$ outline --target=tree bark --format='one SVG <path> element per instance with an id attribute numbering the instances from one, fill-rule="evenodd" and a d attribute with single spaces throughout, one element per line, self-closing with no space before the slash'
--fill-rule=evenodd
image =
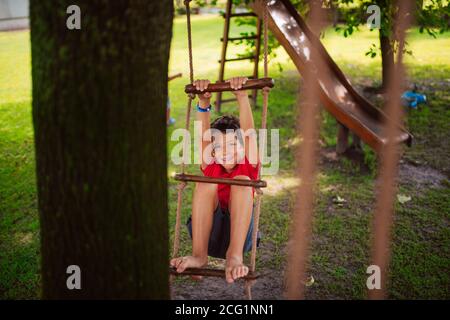
<path id="1" fill-rule="evenodd" d="M 382 68 L 382 83 L 381 88 L 385 90 L 389 85 L 389 76 L 391 68 L 393 68 L 394 64 L 394 54 L 391 39 L 388 35 L 384 35 L 380 28 L 379 34 L 380 46 L 381 50 Z"/>
<path id="2" fill-rule="evenodd" d="M 168 232 L 167 209 L 166 136 L 167 69 L 172 31 L 173 0 L 148 1 L 144 0 L 80 0 L 75 3 L 81 8 L 81 30 L 69 30 L 66 26 L 67 8 L 74 1 L 66 0 L 52 1 L 30 0 L 30 11 L 32 55 L 33 116 L 41 239 L 43 299 L 80 298 L 87 299 L 168 298 Z M 78 265 L 81 270 L 81 289 L 68 290 L 65 282 L 69 276 L 66 272 L 68 265 Z"/>
<path id="3" fill-rule="evenodd" d="M 396 5 L 392 1 L 384 0 L 376 0 L 376 4 L 381 8 L 381 22 L 382 26 L 379 30 L 379 39 L 381 52 L 382 66 L 382 78 L 381 91 L 385 91 L 389 85 L 389 73 L 391 69 L 394 65 L 394 51 L 392 46 L 393 20 L 392 15 L 394 11 L 392 7 Z"/>

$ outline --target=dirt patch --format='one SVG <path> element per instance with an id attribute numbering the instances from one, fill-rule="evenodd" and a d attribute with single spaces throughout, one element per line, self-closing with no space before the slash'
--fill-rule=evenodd
<path id="1" fill-rule="evenodd" d="M 416 189 L 433 188 L 438 188 L 443 186 L 443 181 L 446 180 L 446 176 L 438 171 L 432 168 L 425 166 L 416 166 L 408 163 L 402 162 L 399 167 L 399 179 L 400 183 L 405 184 L 409 184 L 414 185 Z"/>
<path id="2" fill-rule="evenodd" d="M 245 280 L 239 280 L 229 285 L 224 278 L 206 277 L 200 280 L 193 280 L 188 277 L 178 277 L 172 285 L 172 290 L 171 295 L 174 300 L 189 300 L 193 299 L 200 300 L 246 300 L 245 289 Z M 256 281 L 252 287 L 252 298 L 265 300 L 270 299 L 283 299 L 284 286 L 283 285 L 284 274 L 281 267 L 270 264 L 272 258 L 273 250 L 276 250 L 269 241 L 262 241 L 261 245 L 258 249 L 258 254 L 257 273 L 261 276 Z M 209 267 L 223 270 L 225 266 L 225 260 L 216 258 L 210 258 L 208 263 Z M 248 261 L 248 255 L 243 261 Z"/>
<path id="3" fill-rule="evenodd" d="M 223 278 L 205 278 L 199 281 L 190 280 L 180 281 L 172 286 L 172 298 L 178 300 L 189 300 L 193 299 L 206 300 L 216 299 L 233 300 L 241 300 L 246 299 L 244 292 L 245 287 L 245 283 L 242 279 L 230 285 Z M 252 288 L 252 299 L 283 299 L 283 281 L 284 275 L 279 271 L 263 268 L 257 272 L 264 275 L 256 281 Z"/>
<path id="4" fill-rule="evenodd" d="M 25 232 L 27 233 L 22 232 L 18 232 L 15 236 L 16 242 L 21 245 L 28 245 L 32 243 L 33 237 L 33 233 L 31 232 Z"/>
<path id="5" fill-rule="evenodd" d="M 414 161 L 407 159 L 400 161 L 399 165 L 398 178 L 399 183 L 403 184 L 412 185 L 421 190 L 428 188 L 438 188 L 443 187 L 444 180 L 447 180 L 447 176 L 439 171 L 429 166 L 424 165 L 417 161 Z M 333 147 L 323 148 L 320 153 L 320 163 L 326 167 L 335 167 L 340 165 L 340 158 Z M 362 174 L 367 173 L 362 170 Z"/>

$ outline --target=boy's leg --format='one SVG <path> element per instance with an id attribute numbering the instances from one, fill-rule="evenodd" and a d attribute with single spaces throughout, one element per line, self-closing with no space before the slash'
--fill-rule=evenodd
<path id="1" fill-rule="evenodd" d="M 207 264 L 208 254 L 208 244 L 212 226 L 213 217 L 213 213 L 218 203 L 217 192 L 217 184 L 200 183 L 196 183 L 193 196 L 192 205 L 192 256 L 181 257 L 175 258 L 171 260 L 171 265 L 177 268 L 177 272 L 182 272 L 187 268 L 198 268 Z"/>
<path id="2" fill-rule="evenodd" d="M 212 226 L 213 218 L 213 214 L 218 204 L 217 189 L 217 184 L 197 183 L 194 193 L 192 208 L 192 225 L 193 255 L 207 258 L 208 254 L 208 244 Z"/>
<path id="3" fill-rule="evenodd" d="M 253 205 L 252 188 L 243 186 L 231 186 L 229 210 L 230 208 L 230 242 L 226 256 L 226 280 L 230 283 L 239 278 L 248 274 L 248 267 L 243 264 L 243 253 L 244 245 L 250 225 Z M 250 179 L 248 176 L 236 176 L 237 179 Z"/>

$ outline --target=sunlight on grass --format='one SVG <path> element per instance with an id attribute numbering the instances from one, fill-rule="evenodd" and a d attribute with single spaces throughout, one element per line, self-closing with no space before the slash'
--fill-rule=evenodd
<path id="1" fill-rule="evenodd" d="M 33 242 L 33 233 L 31 232 L 18 232 L 18 233 L 14 235 L 15 240 L 18 245 L 26 246 Z"/>
<path id="2" fill-rule="evenodd" d="M 276 176 L 266 176 L 262 178 L 266 181 L 267 181 L 267 188 L 264 189 L 264 194 L 266 194 L 272 196 L 276 196 L 285 191 L 298 187 L 300 184 L 300 179 L 294 176 L 282 176 L 278 175 Z"/>
<path id="3" fill-rule="evenodd" d="M 11 103 L 31 100 L 31 76 L 30 72 L 31 68 L 31 57 L 29 35 L 28 31 L 19 31 L 15 32 L 0 32 L 0 104 L 7 103 Z"/>

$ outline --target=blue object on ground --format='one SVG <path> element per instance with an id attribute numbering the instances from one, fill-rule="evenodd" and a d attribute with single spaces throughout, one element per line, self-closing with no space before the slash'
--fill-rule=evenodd
<path id="1" fill-rule="evenodd" d="M 426 103 L 427 99 L 426 100 L 426 95 L 422 94 L 412 91 L 407 91 L 402 94 L 401 98 L 404 105 L 413 108 L 417 108 L 418 104 L 425 103 Z"/>
<path id="2" fill-rule="evenodd" d="M 168 115 L 170 114 L 170 110 L 171 104 L 169 96 L 167 99 L 167 109 Z M 173 118 L 171 116 L 168 120 L 167 125 L 171 125 L 175 123 L 177 121 Z"/>

